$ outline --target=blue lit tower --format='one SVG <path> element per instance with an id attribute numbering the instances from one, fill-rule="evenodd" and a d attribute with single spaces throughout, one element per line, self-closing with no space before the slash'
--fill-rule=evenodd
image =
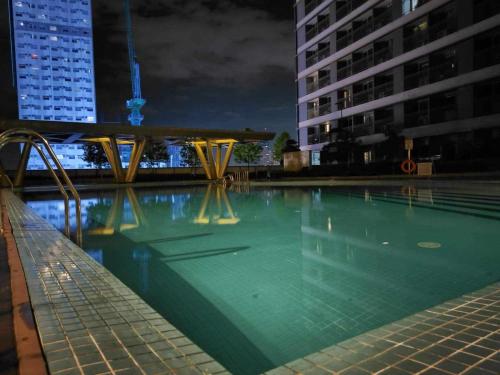
<path id="1" fill-rule="evenodd" d="M 129 122 L 134 126 L 140 126 L 144 117 L 141 113 L 141 109 L 147 101 L 142 98 L 140 76 L 140 69 L 135 50 L 132 29 L 132 23 L 130 7 L 130 0 L 124 0 L 127 34 L 129 58 L 130 69 L 132 88 L 132 98 L 126 101 L 127 108 L 131 111 L 128 117 Z"/>

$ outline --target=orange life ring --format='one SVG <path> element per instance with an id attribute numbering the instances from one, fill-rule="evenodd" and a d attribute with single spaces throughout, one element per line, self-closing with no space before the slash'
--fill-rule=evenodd
<path id="1" fill-rule="evenodd" d="M 404 173 L 409 174 L 413 173 L 416 169 L 417 165 L 416 164 L 413 160 L 408 159 L 404 161 L 403 161 L 400 166 L 401 169 Z"/>

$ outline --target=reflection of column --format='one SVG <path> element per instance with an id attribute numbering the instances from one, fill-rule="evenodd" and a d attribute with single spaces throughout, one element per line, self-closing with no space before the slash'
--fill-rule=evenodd
<path id="1" fill-rule="evenodd" d="M 30 153 L 32 148 L 32 144 L 28 142 L 24 143 L 24 144 L 19 163 L 18 162 L 17 170 L 14 182 L 15 187 L 21 187 L 23 184 L 25 175 L 29 160 Z"/>
<path id="2" fill-rule="evenodd" d="M 133 260 L 139 263 L 139 269 L 140 287 L 142 292 L 144 293 L 148 292 L 149 288 L 149 262 L 151 258 L 151 254 L 149 249 L 145 248 L 133 249 Z"/>
<path id="3" fill-rule="evenodd" d="M 215 224 L 220 225 L 237 224 L 240 220 L 235 214 L 228 196 L 224 187 L 220 185 L 214 185 L 210 184 L 208 186 L 197 216 L 194 220 L 194 223 L 199 224 Z M 212 199 L 212 194 L 214 188 L 215 192 L 214 196 L 215 200 Z"/>
<path id="4" fill-rule="evenodd" d="M 126 191 L 128 199 L 130 203 L 130 207 L 131 207 L 135 222 L 134 228 L 139 226 L 146 225 L 147 225 L 145 217 L 141 207 L 134 189 L 132 188 L 127 188 Z"/>

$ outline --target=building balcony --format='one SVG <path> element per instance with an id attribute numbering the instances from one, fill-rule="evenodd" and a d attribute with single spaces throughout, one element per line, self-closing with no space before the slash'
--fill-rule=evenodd
<path id="1" fill-rule="evenodd" d="M 495 94 L 484 97 L 474 98 L 474 115 L 475 117 L 491 115 L 500 113 L 500 106 L 498 105 L 500 102 L 500 93 L 493 93 Z"/>
<path id="2" fill-rule="evenodd" d="M 392 80 L 388 82 L 381 83 L 375 86 L 364 90 L 358 91 L 354 91 L 352 96 L 342 100 L 337 104 L 343 109 L 362 104 L 393 94 L 393 84 Z"/>
<path id="3" fill-rule="evenodd" d="M 447 61 L 447 62 L 431 67 L 426 67 L 425 69 L 409 74 L 405 74 L 405 90 L 409 90 L 446 79 L 451 78 L 456 76 L 458 72 L 456 62 L 452 61 Z"/>
<path id="4" fill-rule="evenodd" d="M 352 44 L 353 39 L 352 30 L 347 30 L 349 31 L 345 31 L 344 35 L 337 39 L 336 44 L 336 50 L 339 51 L 345 48 L 351 44 Z"/>
<path id="5" fill-rule="evenodd" d="M 325 15 L 320 18 L 316 24 L 312 25 L 308 25 L 306 32 L 306 41 L 308 41 L 312 39 L 317 35 L 326 29 L 330 26 L 330 22 L 329 15 Z"/>
<path id="6" fill-rule="evenodd" d="M 474 2 L 474 21 L 476 23 L 500 13 L 500 1 L 496 0 L 478 0 Z"/>
<path id="7" fill-rule="evenodd" d="M 372 32 L 384 26 L 392 21 L 392 9 L 393 8 L 389 7 L 384 9 L 377 15 L 371 18 L 367 21 L 354 28 L 353 29 L 352 37 L 354 42 L 366 36 Z M 379 9 L 375 8 L 374 12 L 380 11 Z"/>
<path id="8" fill-rule="evenodd" d="M 314 79 L 308 80 L 307 85 L 307 93 L 309 94 L 322 88 L 330 84 L 331 82 L 330 76 L 331 75 L 327 74 L 325 75 L 320 77 L 316 79 Z"/>
<path id="9" fill-rule="evenodd" d="M 306 15 L 310 13 L 322 3 L 323 3 L 324 0 L 305 0 L 305 6 L 304 4 L 305 9 L 305 13 Z"/>
<path id="10" fill-rule="evenodd" d="M 394 84 L 391 76 L 391 80 L 383 83 L 381 83 L 375 86 L 373 90 L 374 90 L 374 100 L 379 99 L 394 94 Z"/>
<path id="11" fill-rule="evenodd" d="M 308 108 L 308 119 L 311 119 L 316 117 L 325 115 L 331 113 L 332 109 L 331 106 L 331 102 L 329 102 L 322 104 L 313 106 Z"/>
<path id="12" fill-rule="evenodd" d="M 356 59 L 353 58 L 352 62 L 343 67 L 337 69 L 337 81 L 341 80 L 358 73 L 371 67 L 379 64 L 392 58 L 392 47 L 385 47 L 378 50 L 372 54 L 368 54 L 362 58 Z"/>
<path id="13" fill-rule="evenodd" d="M 352 125 L 350 131 L 351 129 L 352 136 L 355 138 L 368 135 L 374 134 L 374 123 L 372 122 L 368 122 L 370 123 L 357 125 Z"/>
<path id="14" fill-rule="evenodd" d="M 493 65 L 500 64 L 500 45 L 492 44 L 485 48 L 475 51 L 474 56 L 474 69 L 481 69 Z"/>
<path id="15" fill-rule="evenodd" d="M 427 21 L 422 22 L 420 25 L 414 27 L 414 30 L 410 34 L 405 36 L 403 41 L 404 51 L 407 52 L 422 46 L 456 31 L 456 18 L 445 18 L 429 26 Z"/>
<path id="16" fill-rule="evenodd" d="M 414 127 L 428 125 L 436 123 L 446 122 L 456 120 L 458 119 L 458 113 L 456 105 L 446 105 L 442 106 L 434 106 L 431 110 L 425 111 L 420 111 L 405 113 L 405 128 L 409 128 Z"/>
<path id="17" fill-rule="evenodd" d="M 317 51 L 306 58 L 306 67 L 309 67 L 313 65 L 322 60 L 330 55 L 330 50 L 329 45 L 326 46 L 317 50 Z"/>
<path id="18" fill-rule="evenodd" d="M 344 4 L 340 5 L 341 1 L 337 1 L 338 6 L 336 10 L 336 21 L 338 21 L 346 16 L 361 5 L 367 1 L 368 0 L 349 0 L 344 2 Z"/>

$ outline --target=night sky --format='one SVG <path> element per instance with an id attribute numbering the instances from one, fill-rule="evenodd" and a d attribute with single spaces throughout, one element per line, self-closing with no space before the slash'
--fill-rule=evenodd
<path id="1" fill-rule="evenodd" d="M 292 0 L 131 0 L 137 53 L 141 68 L 143 96 L 149 101 L 144 108 L 145 124 L 190 127 L 267 130 L 278 132 L 287 131 L 294 136 L 296 123 L 295 106 L 294 53 L 295 43 Z M 125 122 L 127 114 L 123 103 L 131 94 L 122 0 L 93 0 L 94 18 L 94 43 L 98 122 Z M 16 94 L 12 87 L 6 2 L 2 2 L 0 17 L 0 85 L 3 95 L 0 105 L 0 118 L 17 118 Z"/>

